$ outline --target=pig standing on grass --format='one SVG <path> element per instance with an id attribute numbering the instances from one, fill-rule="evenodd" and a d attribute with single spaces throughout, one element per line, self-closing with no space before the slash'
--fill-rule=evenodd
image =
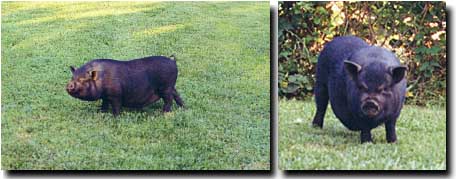
<path id="1" fill-rule="evenodd" d="M 370 46 L 360 38 L 352 36 L 346 36 L 344 37 L 338 37 L 326 44 L 318 59 L 315 89 L 315 95 L 317 111 L 312 123 L 315 126 L 322 128 L 326 109 L 329 99 L 332 108 L 336 116 L 348 129 L 356 131 L 361 131 L 361 142 L 372 142 L 371 130 L 381 124 L 385 124 L 387 142 L 391 143 L 397 141 L 395 126 L 405 99 L 406 87 L 406 76 L 407 67 L 402 65 L 393 53 L 381 47 Z"/>
<path id="2" fill-rule="evenodd" d="M 73 76 L 71 80 L 67 85 L 66 90 L 72 96 L 79 99 L 87 101 L 93 101 L 102 99 L 101 111 L 106 112 L 111 104 L 113 116 L 119 115 L 121 106 L 135 108 L 141 108 L 155 102 L 161 98 L 164 100 L 163 112 L 170 112 L 173 98 L 179 106 L 183 107 L 183 102 L 175 88 L 176 81 L 178 74 L 177 66 L 175 61 L 163 56 L 153 56 L 129 61 L 118 61 L 110 59 L 98 59 L 90 61 L 79 68 L 70 67 Z"/>

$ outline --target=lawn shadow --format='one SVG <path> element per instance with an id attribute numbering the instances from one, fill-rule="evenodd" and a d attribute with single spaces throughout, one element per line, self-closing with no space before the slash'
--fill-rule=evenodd
<path id="1" fill-rule="evenodd" d="M 453 141 L 450 136 L 455 136 L 450 133 L 454 133 L 450 128 L 452 125 L 453 127 L 452 122 L 453 116 L 452 107 L 451 97 L 450 89 L 454 89 L 453 84 L 450 82 L 454 80 L 452 80 L 448 78 L 452 76 L 454 77 L 454 73 L 450 69 L 446 75 L 446 78 L 449 79 L 447 83 L 450 83 L 448 87 L 446 89 L 447 98 L 446 99 L 446 139 L 447 137 L 446 144 L 446 166 L 448 173 L 451 173 L 450 169 L 454 169 L 451 166 L 454 161 L 452 163 L 451 159 L 453 158 L 451 150 L 452 152 L 453 145 L 452 141 Z M 453 29 L 454 24 L 450 22 L 447 26 L 447 39 L 452 39 L 454 38 L 451 38 L 453 31 L 450 29 Z M 446 19 L 447 22 L 450 17 L 455 17 L 450 14 L 453 14 L 453 9 L 454 7 L 447 6 L 446 13 L 447 11 Z M 447 59 L 452 59 L 453 54 L 452 56 L 451 54 L 452 50 L 448 51 L 447 52 Z M 451 40 L 450 41 L 446 41 L 447 43 L 447 48 L 452 49 L 451 46 Z M 447 67 L 451 66 L 450 62 L 452 61 L 450 60 L 446 60 L 447 64 L 446 63 Z M 453 73 L 453 75 L 450 74 Z"/>
<path id="2" fill-rule="evenodd" d="M 173 102 L 171 108 L 171 112 L 167 113 L 163 113 L 163 99 L 148 105 L 141 108 L 121 107 L 121 111 L 119 116 L 115 117 L 112 113 L 112 106 L 109 106 L 107 111 L 101 111 L 101 100 L 94 101 L 90 102 L 86 101 L 81 101 L 77 99 L 70 99 L 74 100 L 68 103 L 76 107 L 74 114 L 67 118 L 67 120 L 73 121 L 78 123 L 87 124 L 87 120 L 100 122 L 107 126 L 116 126 L 121 123 L 136 124 L 140 124 L 146 122 L 153 122 L 157 120 L 165 120 L 174 119 L 177 113 L 185 113 L 187 109 L 192 109 L 187 106 L 183 107 L 179 106 Z"/>
<path id="3" fill-rule="evenodd" d="M 334 176 L 351 178 L 356 177 L 366 177 L 370 176 L 375 177 L 382 177 L 389 176 L 387 177 L 406 176 L 422 177 L 437 176 L 448 176 L 448 171 L 444 170 L 325 170 L 285 170 L 284 173 L 286 177 L 308 176 L 317 177 L 321 177 Z"/>
<path id="4" fill-rule="evenodd" d="M 127 176 L 135 177 L 140 176 L 151 176 L 174 177 L 184 176 L 187 177 L 199 177 L 197 178 L 206 177 L 211 178 L 215 177 L 230 176 L 238 176 L 259 177 L 263 178 L 272 175 L 272 170 L 208 170 L 187 170 L 189 171 L 181 170 L 155 170 L 147 171 L 143 170 L 129 171 L 124 170 L 118 171 L 18 171 L 8 170 L 6 172 L 6 176 L 11 177 L 58 177 L 67 176 L 72 177 L 81 176 L 85 177 L 104 176 L 112 177 Z"/>

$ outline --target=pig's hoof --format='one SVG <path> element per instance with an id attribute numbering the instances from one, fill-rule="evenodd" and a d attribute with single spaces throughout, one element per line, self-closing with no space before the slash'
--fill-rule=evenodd
<path id="1" fill-rule="evenodd" d="M 316 123 L 312 123 L 312 127 L 317 128 L 318 128 L 322 129 L 323 127 L 323 125 L 321 124 Z"/>
<path id="2" fill-rule="evenodd" d="M 391 144 L 395 144 L 397 141 L 398 140 L 394 140 L 390 141 L 386 141 Z"/>

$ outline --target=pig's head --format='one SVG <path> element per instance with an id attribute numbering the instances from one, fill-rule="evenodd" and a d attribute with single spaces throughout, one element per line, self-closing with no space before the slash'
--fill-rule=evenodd
<path id="1" fill-rule="evenodd" d="M 401 83 L 405 78 L 407 67 L 399 64 L 395 56 L 390 52 L 381 51 L 379 52 L 374 50 L 370 53 L 366 52 L 363 54 L 356 54 L 351 58 L 355 58 L 358 63 L 348 60 L 344 61 L 345 69 L 348 76 L 351 81 L 347 87 L 348 93 L 348 97 L 351 102 L 352 110 L 355 110 L 357 114 L 364 118 L 375 119 L 381 118 L 392 109 L 388 108 L 397 108 L 397 105 L 401 103 L 402 88 L 405 88 L 405 82 Z"/>
<path id="2" fill-rule="evenodd" d="M 70 69 L 72 73 L 72 78 L 69 82 L 66 87 L 67 92 L 72 96 L 79 99 L 83 100 L 90 101 L 98 100 L 101 96 L 101 88 L 100 71 L 90 67 L 84 66 L 78 69 L 72 66 L 71 65 Z"/>

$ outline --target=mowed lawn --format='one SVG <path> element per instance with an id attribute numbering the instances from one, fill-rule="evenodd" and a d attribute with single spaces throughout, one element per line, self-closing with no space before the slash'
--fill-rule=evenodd
<path id="1" fill-rule="evenodd" d="M 315 110 L 314 101 L 280 100 L 279 105 L 279 167 L 283 170 L 322 170 L 331 169 L 348 170 L 352 169 L 359 170 L 446 170 L 446 115 L 445 106 L 421 107 L 405 105 L 396 126 L 398 140 L 396 144 L 390 144 L 386 143 L 384 125 L 380 126 L 372 131 L 374 143 L 360 144 L 360 132 L 353 132 L 344 127 L 341 122 L 337 119 L 329 106 L 326 115 L 323 129 L 313 128 L 311 124 Z"/>
<path id="2" fill-rule="evenodd" d="M 269 2 L 85 2 L 81 3 L 61 2 L 50 3 L 36 2 L 2 2 L 1 106 L 2 170 L 21 169 L 226 169 L 270 169 L 269 73 Z M 154 55 L 176 55 L 179 73 L 176 87 L 186 105 L 186 109 L 180 109 L 174 104 L 172 113 L 162 114 L 162 100 L 142 110 L 123 109 L 121 117 L 115 118 L 109 113 L 98 113 L 101 102 L 84 102 L 71 97 L 65 92 L 65 86 L 71 77 L 69 65 L 79 66 L 92 59 L 107 58 L 126 60 Z"/>

